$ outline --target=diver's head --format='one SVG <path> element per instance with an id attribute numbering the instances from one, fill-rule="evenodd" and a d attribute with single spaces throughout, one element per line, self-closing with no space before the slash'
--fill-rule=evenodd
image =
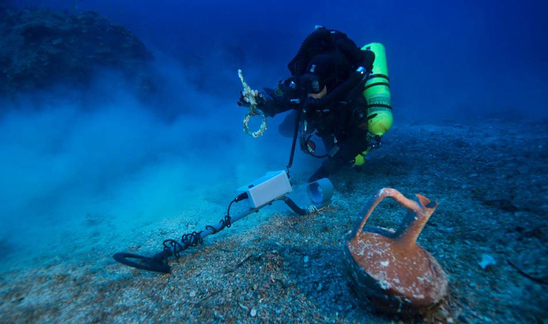
<path id="1" fill-rule="evenodd" d="M 309 96 L 318 99 L 334 88 L 337 78 L 337 71 L 335 62 L 331 56 L 327 55 L 319 55 L 312 60 L 307 67 L 306 72 L 301 78 L 301 83 L 304 89 Z"/>

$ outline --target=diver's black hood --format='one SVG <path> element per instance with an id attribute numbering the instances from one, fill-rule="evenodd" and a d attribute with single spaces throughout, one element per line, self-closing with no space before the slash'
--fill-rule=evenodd
<path id="1" fill-rule="evenodd" d="M 329 53 L 319 55 L 312 59 L 305 70 L 305 74 L 300 77 L 301 83 L 310 93 L 317 93 L 323 90 L 324 86 L 327 86 L 328 92 L 336 87 L 340 83 L 348 78 L 350 70 L 350 64 L 344 55 L 335 49 Z"/>

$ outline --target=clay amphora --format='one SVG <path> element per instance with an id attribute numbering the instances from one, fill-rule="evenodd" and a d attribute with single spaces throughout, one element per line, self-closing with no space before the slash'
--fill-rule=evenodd
<path id="1" fill-rule="evenodd" d="M 433 256 L 416 243 L 417 239 L 423 228 L 437 206 L 437 202 L 432 202 L 427 198 L 421 195 L 417 195 L 419 202 L 409 200 L 396 190 L 389 188 L 383 188 L 368 203 L 364 209 L 365 216 L 361 222 L 345 236 L 343 245 L 344 259 L 354 290 L 360 298 L 371 303 L 375 308 L 393 313 L 414 313 L 420 310 L 437 304 L 448 294 L 448 279 L 443 269 Z M 386 197 L 390 197 L 409 210 L 408 214 L 396 232 L 380 228 L 370 227 L 364 227 L 369 217 L 378 204 Z"/>

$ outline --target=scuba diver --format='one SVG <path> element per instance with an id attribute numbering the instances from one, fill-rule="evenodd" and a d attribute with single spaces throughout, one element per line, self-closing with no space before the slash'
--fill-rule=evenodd
<path id="1" fill-rule="evenodd" d="M 392 118 L 384 52 L 384 47 L 377 43 L 369 44 L 382 47 L 382 60 L 384 64 L 384 73 L 373 72 L 376 59 L 375 51 L 367 44 L 362 50 L 342 32 L 317 26 L 315 31 L 304 40 L 298 52 L 288 65 L 291 76 L 279 82 L 275 89 L 264 88 L 262 92 L 246 93 L 242 92 L 237 105 L 249 107 L 253 103 L 268 118 L 280 113 L 293 110 L 279 126 L 279 132 L 284 136 L 294 138 L 290 165 L 297 137 L 299 137 L 300 147 L 304 152 L 319 158 L 327 158 L 320 167 L 307 181 L 312 182 L 333 175 L 345 165 L 362 165 L 366 153 L 380 146 L 381 136 L 392 126 Z M 383 102 L 369 103 L 364 89 L 377 87 L 377 95 L 379 85 L 383 87 Z M 313 135 L 322 139 L 326 153 L 321 155 L 316 154 L 316 144 L 312 141 Z M 379 109 L 385 109 L 385 114 L 379 114 Z M 371 131 L 372 122 L 375 129 Z"/>

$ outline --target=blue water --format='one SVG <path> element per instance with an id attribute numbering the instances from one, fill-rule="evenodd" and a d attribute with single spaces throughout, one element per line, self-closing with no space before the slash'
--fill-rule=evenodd
<path id="1" fill-rule="evenodd" d="M 136 99 L 115 76 L 98 78 L 86 95 L 85 105 L 65 94 L 72 89 L 56 88 L 39 94 L 25 93 L 15 104 L 4 104 L 0 121 L 0 209 L 2 246 L 7 257 L 24 246 L 27 253 L 37 253 L 28 247 L 29 238 L 45 251 L 62 251 L 64 234 L 86 230 L 79 228 L 90 222 L 111 220 L 114 233 L 127 234 L 124 230 L 139 222 L 151 224 L 179 215 L 185 210 L 216 203 L 220 215 L 237 187 L 263 175 L 266 171 L 286 168 L 290 141 L 277 135 L 276 126 L 282 117 L 269 121 L 269 130 L 263 138 L 252 140 L 241 131 L 241 120 L 245 111 L 235 105 L 241 87 L 236 70 L 241 67 L 252 88 L 274 87 L 278 80 L 288 75 L 286 64 L 295 54 L 302 40 L 318 25 L 343 31 L 359 45 L 380 41 L 386 46 L 395 120 L 401 122 L 450 120 L 463 123 L 489 117 L 538 119 L 548 117 L 548 21 L 544 16 L 548 9 L 546 1 L 348 1 L 337 4 L 332 1 L 165 1 L 39 1 L 11 2 L 14 7 L 47 7 L 77 11 L 94 10 L 133 31 L 152 52 L 156 59 L 152 66 L 163 76 L 163 97 L 156 106 Z M 297 153 L 296 169 L 306 178 L 319 163 Z"/>

